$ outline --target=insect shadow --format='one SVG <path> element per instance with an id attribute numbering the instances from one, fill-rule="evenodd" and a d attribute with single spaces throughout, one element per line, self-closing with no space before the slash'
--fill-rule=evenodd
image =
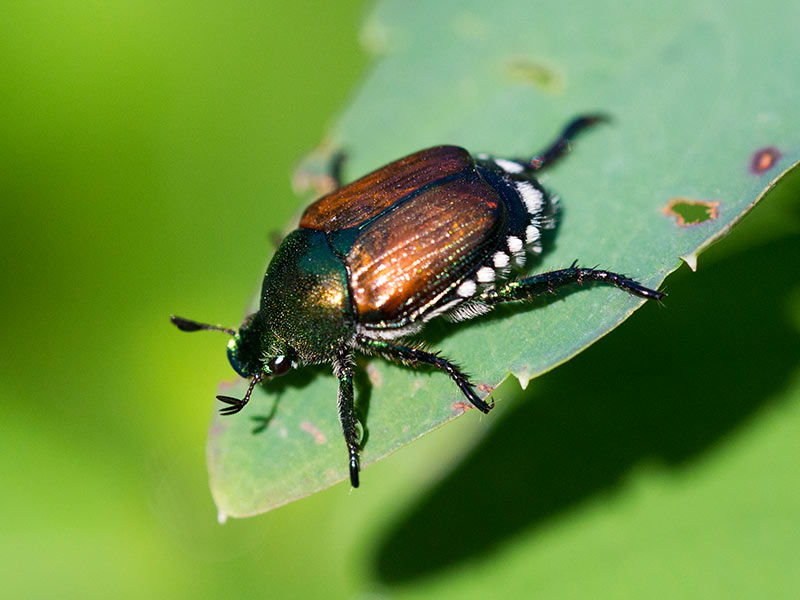
<path id="1" fill-rule="evenodd" d="M 477 564 L 513 538 L 535 536 L 537 531 L 592 497 L 621 489 L 631 470 L 641 463 L 659 463 L 670 469 L 680 469 L 703 458 L 771 403 L 800 365 L 800 355 L 785 349 L 800 347 L 800 334 L 790 322 L 785 308 L 798 280 L 787 276 L 785 265 L 800 262 L 800 241 L 796 235 L 747 249 L 713 264 L 707 259 L 700 273 L 681 270 L 671 278 L 669 311 L 646 305 L 638 316 L 568 363 L 532 382 L 524 396 L 454 470 L 415 504 L 399 515 L 378 545 L 372 564 L 376 578 L 386 584 L 402 584 L 466 562 Z"/>
<path id="2" fill-rule="evenodd" d="M 310 385 L 317 376 L 332 377 L 329 366 L 323 365 L 310 365 L 301 370 L 294 370 L 279 378 L 272 378 L 267 380 L 259 385 L 262 390 L 274 394 L 274 400 L 268 413 L 249 417 L 254 426 L 251 432 L 255 435 L 264 433 L 269 427 L 272 421 L 279 413 L 280 402 L 285 391 L 289 389 L 302 389 Z M 357 368 L 354 372 L 354 385 L 356 392 L 355 412 L 362 429 L 361 442 L 361 448 L 365 447 L 369 438 L 369 431 L 367 424 L 372 391 L 372 386 L 366 373 L 365 365 L 368 359 L 364 357 L 357 357 Z"/>
<path id="3" fill-rule="evenodd" d="M 249 418 L 255 425 L 251 432 L 255 435 L 265 432 L 274 418 L 279 412 L 279 406 L 284 392 L 288 389 L 302 389 L 310 385 L 314 378 L 321 374 L 329 374 L 330 370 L 321 365 L 313 365 L 306 368 L 301 372 L 294 370 L 279 378 L 270 378 L 259 384 L 258 388 L 262 391 L 274 394 L 274 401 L 268 414 L 254 415 Z"/>

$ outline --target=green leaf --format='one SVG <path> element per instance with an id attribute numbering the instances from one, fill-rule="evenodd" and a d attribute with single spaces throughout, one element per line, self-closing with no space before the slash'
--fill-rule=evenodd
<path id="1" fill-rule="evenodd" d="M 531 155 L 545 145 L 573 115 L 599 111 L 613 115 L 613 124 L 590 131 L 578 140 L 572 154 L 543 177 L 543 182 L 562 197 L 563 217 L 554 251 L 546 255 L 536 271 L 563 267 L 574 261 L 622 272 L 654 288 L 684 260 L 695 270 L 698 253 L 725 234 L 800 157 L 800 129 L 795 94 L 799 81 L 787 80 L 781 57 L 798 55 L 800 44 L 789 19 L 779 23 L 752 4 L 666 2 L 635 14 L 619 3 L 591 3 L 577 11 L 562 3 L 480 2 L 473 0 L 427 3 L 410 11 L 406 2 L 387 0 L 379 5 L 364 27 L 365 44 L 381 55 L 328 137 L 325 146 L 347 151 L 346 176 L 353 179 L 397 157 L 429 145 L 452 143 L 502 156 Z M 208 454 L 212 491 L 222 517 L 255 515 L 332 485 L 347 476 L 347 458 L 336 412 L 337 382 L 325 368 L 313 368 L 265 384 L 237 417 L 215 417 L 210 430 Z M 493 390 L 510 372 L 523 384 L 570 358 L 622 322 L 643 302 L 615 289 L 592 287 L 537 307 L 515 306 L 460 325 L 432 322 L 422 337 L 468 370 L 483 391 Z M 361 359 L 356 392 L 369 435 L 361 456 L 364 467 L 463 413 L 463 398 L 445 374 L 397 367 L 377 359 Z M 319 155 L 302 165 L 300 181 L 320 166 Z M 247 385 L 240 381 L 224 388 L 224 394 L 242 395 Z M 770 40 L 769 44 L 755 46 L 752 40 Z M 369 469 L 361 479 L 369 486 Z"/>

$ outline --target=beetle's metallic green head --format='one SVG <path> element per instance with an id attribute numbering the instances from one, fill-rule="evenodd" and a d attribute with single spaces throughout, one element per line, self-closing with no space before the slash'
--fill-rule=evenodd
<path id="1" fill-rule="evenodd" d="M 234 370 L 243 378 L 283 375 L 291 369 L 293 361 L 291 349 L 280 343 L 271 332 L 261 317 L 261 313 L 254 313 L 246 318 L 238 331 L 227 344 L 227 352 L 229 361 Z"/>

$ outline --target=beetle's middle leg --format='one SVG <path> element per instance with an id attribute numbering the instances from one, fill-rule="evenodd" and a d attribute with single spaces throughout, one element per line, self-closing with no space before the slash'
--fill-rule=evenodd
<path id="1" fill-rule="evenodd" d="M 350 351 L 340 350 L 333 362 L 334 372 L 339 381 L 338 410 L 342 429 L 349 454 L 349 470 L 351 485 L 355 488 L 359 487 L 359 444 L 356 421 L 354 402 L 353 375 L 353 357 Z"/>
<path id="2" fill-rule="evenodd" d="M 458 366 L 436 354 L 427 352 L 417 348 L 395 344 L 385 341 L 372 339 L 359 335 L 357 339 L 358 347 L 366 353 L 379 354 L 388 360 L 414 366 L 421 364 L 428 364 L 447 373 L 471 403 L 483 413 L 487 413 L 494 407 L 480 398 L 475 391 L 473 385 L 466 374 L 461 371 Z"/>
<path id="3" fill-rule="evenodd" d="M 577 267 L 575 262 L 568 268 L 539 274 L 518 280 L 512 281 L 499 288 L 486 290 L 480 298 L 488 304 L 493 305 L 505 302 L 522 301 L 531 301 L 534 297 L 547 293 L 555 293 L 557 289 L 574 284 L 582 284 L 586 282 L 610 284 L 629 293 L 647 299 L 653 299 L 660 302 L 664 298 L 664 293 L 648 288 L 637 282 L 623 275 L 609 271 Z"/>

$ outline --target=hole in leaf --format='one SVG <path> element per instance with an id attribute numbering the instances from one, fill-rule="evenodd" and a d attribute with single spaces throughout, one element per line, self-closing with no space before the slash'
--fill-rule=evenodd
<path id="1" fill-rule="evenodd" d="M 719 210 L 720 202 L 713 202 L 693 200 L 686 198 L 675 198 L 669 202 L 663 210 L 666 214 L 676 217 L 679 226 L 690 226 L 699 224 L 707 221 L 716 219 L 719 215 Z"/>

